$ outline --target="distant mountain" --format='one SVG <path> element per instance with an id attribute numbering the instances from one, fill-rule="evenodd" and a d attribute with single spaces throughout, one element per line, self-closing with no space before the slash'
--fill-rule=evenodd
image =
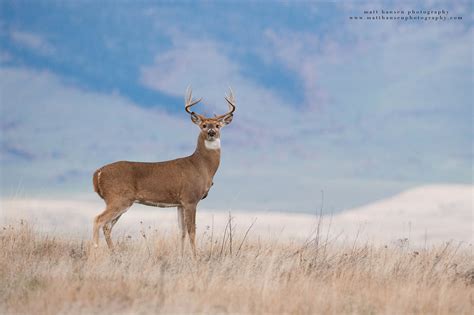
<path id="1" fill-rule="evenodd" d="M 322 219 L 320 226 L 320 234 L 323 239 L 335 240 L 351 244 L 355 241 L 360 242 L 422 246 L 449 241 L 473 243 L 474 185 L 429 185 L 408 190 L 397 195 L 331 216 L 326 214 Z M 93 217 L 103 210 L 105 204 L 100 200 L 76 200 L 15 199 L 0 201 L 0 218 L 4 224 L 12 220 L 25 219 L 41 230 L 50 230 L 85 237 L 90 237 Z M 227 209 L 214 210 L 198 209 L 197 222 L 198 233 L 214 228 L 217 233 L 223 233 L 227 222 L 229 210 L 231 211 L 236 233 L 242 233 L 255 221 L 249 236 L 276 236 L 288 239 L 308 239 L 314 236 L 318 220 L 316 215 L 275 212 L 242 211 Z M 177 228 L 176 209 L 162 209 L 135 205 L 122 217 L 114 231 L 114 235 L 137 234 L 143 228 L 167 231 Z"/>
<path id="2" fill-rule="evenodd" d="M 398 240 L 403 241 L 406 237 L 411 242 L 422 244 L 425 240 L 429 243 L 452 240 L 473 243 L 474 185 L 428 185 L 414 188 L 385 199 L 343 212 L 335 217 L 334 226 L 343 226 L 347 232 L 359 229 L 367 235 L 382 241 Z"/>

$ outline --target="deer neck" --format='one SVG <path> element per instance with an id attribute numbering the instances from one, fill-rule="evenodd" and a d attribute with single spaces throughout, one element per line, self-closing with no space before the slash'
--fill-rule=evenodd
<path id="1" fill-rule="evenodd" d="M 220 138 L 213 141 L 207 141 L 204 134 L 200 133 L 198 138 L 196 150 L 192 156 L 195 161 L 199 164 L 203 166 L 207 169 L 209 174 L 213 177 L 219 167 L 221 150 L 220 149 Z"/>

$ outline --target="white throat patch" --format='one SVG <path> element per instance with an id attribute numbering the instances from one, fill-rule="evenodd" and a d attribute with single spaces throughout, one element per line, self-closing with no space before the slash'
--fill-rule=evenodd
<path id="1" fill-rule="evenodd" d="M 220 144 L 220 139 L 216 139 L 212 141 L 205 140 L 205 147 L 210 150 L 215 150 L 220 149 L 221 145 Z"/>

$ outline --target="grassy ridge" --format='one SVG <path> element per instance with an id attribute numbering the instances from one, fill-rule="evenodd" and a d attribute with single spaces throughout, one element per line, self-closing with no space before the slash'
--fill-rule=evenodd
<path id="1" fill-rule="evenodd" d="M 72 239 L 38 232 L 25 223 L 1 227 L 0 235 L 0 313 L 54 314 L 59 313 L 119 313 L 290 313 L 299 314 L 330 313 L 334 314 L 349 313 L 368 314 L 379 313 L 402 314 L 468 314 L 473 310 L 474 274 L 472 251 L 470 245 L 446 244 L 438 247 L 420 250 L 411 249 L 404 245 L 375 246 L 343 245 L 314 238 L 303 244 L 281 242 L 269 239 L 265 240 L 230 234 L 216 236 L 210 231 L 200 235 L 198 244 L 199 252 L 197 260 L 190 259 L 190 254 L 180 255 L 178 238 L 174 235 L 164 235 L 146 228 L 138 238 L 119 237 L 116 253 L 111 255 L 106 248 L 102 238 L 100 249 L 90 248 L 89 240 Z"/>

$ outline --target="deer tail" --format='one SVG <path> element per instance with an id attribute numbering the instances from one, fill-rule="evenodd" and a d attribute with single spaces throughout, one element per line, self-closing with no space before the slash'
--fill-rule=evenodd
<path id="1" fill-rule="evenodd" d="M 102 170 L 100 169 L 99 169 L 95 171 L 93 175 L 93 182 L 94 190 L 103 200 L 104 198 L 100 188 L 100 175 Z"/>

